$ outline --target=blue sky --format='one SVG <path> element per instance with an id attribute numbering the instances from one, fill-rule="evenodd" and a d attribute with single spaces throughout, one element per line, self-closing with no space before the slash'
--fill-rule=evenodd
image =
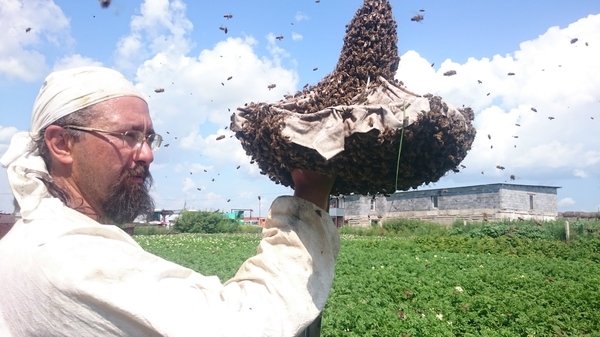
<path id="1" fill-rule="evenodd" d="M 119 69 L 147 95 L 156 129 L 170 146 L 157 151 L 151 170 L 157 183 L 152 192 L 160 208 L 230 209 L 252 208 L 257 216 L 259 203 L 263 216 L 276 195 L 293 193 L 290 189 L 274 184 L 251 164 L 235 137 L 216 141 L 218 135 L 232 135 L 228 129 L 230 112 L 250 101 L 276 101 L 301 89 L 304 84 L 315 84 L 335 68 L 346 26 L 363 1 L 357 0 L 285 1 L 259 0 L 215 1 L 115 0 L 104 10 L 96 0 L 0 0 L 0 98 L 0 154 L 4 153 L 14 132 L 28 130 L 32 105 L 43 79 L 50 71 L 78 65 L 97 64 Z M 558 190 L 559 211 L 597 211 L 600 207 L 600 138 L 596 134 L 600 123 L 600 2 L 588 0 L 482 1 L 390 1 L 398 24 L 399 49 L 402 57 L 397 75 L 413 92 L 437 94 L 454 106 L 469 105 L 475 110 L 478 135 L 460 173 L 451 173 L 423 189 L 504 182 L 562 187 Z M 0 176 L 0 211 L 12 211 L 12 198 L 4 172 Z M 412 22 L 410 18 L 424 8 L 424 21 Z M 450 77 L 441 75 L 448 70 L 457 70 L 457 75 Z M 266 88 L 271 82 L 278 85 L 273 91 Z M 157 95 L 153 90 L 160 87 L 166 91 Z"/>

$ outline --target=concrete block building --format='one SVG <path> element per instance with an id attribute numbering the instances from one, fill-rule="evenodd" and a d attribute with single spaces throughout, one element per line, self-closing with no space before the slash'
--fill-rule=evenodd
<path id="1" fill-rule="evenodd" d="M 397 192 L 388 196 L 379 195 L 371 196 L 352 195 L 336 197 L 337 201 L 332 205 L 343 205 L 343 212 L 336 208 L 330 208 L 330 214 L 343 214 L 343 224 L 353 226 L 369 226 L 379 224 L 388 219 L 399 218 L 405 218 L 431 221 L 443 224 L 450 224 L 458 220 L 472 221 L 532 219 L 541 220 L 555 220 L 558 215 L 557 189 L 561 187 L 549 186 L 524 185 L 501 183 L 492 184 L 436 189 Z"/>

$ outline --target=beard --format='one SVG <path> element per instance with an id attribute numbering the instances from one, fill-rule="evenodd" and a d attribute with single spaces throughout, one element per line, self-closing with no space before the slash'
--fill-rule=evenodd
<path id="1" fill-rule="evenodd" d="M 146 214 L 154 210 L 155 205 L 153 200 L 149 193 L 149 190 L 153 183 L 153 179 L 147 167 L 137 165 L 132 169 L 127 168 L 123 170 L 118 181 L 109 189 L 108 197 L 101 206 L 105 216 L 116 224 L 131 223 L 139 214 Z M 142 184 L 130 182 L 132 177 L 142 177 L 144 180 Z"/>

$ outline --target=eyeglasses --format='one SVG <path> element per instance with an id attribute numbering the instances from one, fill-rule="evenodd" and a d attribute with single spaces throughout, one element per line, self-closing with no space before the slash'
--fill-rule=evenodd
<path id="1" fill-rule="evenodd" d="M 68 129 L 77 130 L 87 132 L 95 132 L 109 134 L 115 136 L 121 137 L 123 142 L 123 147 L 127 146 L 134 149 L 140 147 L 145 139 L 152 151 L 156 151 L 160 146 L 162 142 L 162 136 L 157 134 L 152 134 L 146 135 L 140 131 L 132 130 L 124 132 L 116 132 L 99 129 L 80 126 L 68 125 L 61 128 Z"/>

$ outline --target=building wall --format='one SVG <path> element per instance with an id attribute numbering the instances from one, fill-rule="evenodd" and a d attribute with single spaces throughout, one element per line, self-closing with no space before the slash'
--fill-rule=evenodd
<path id="1" fill-rule="evenodd" d="M 12 227 L 16 220 L 14 215 L 10 214 L 0 214 L 0 239 L 8 233 L 8 232 Z"/>
<path id="2" fill-rule="evenodd" d="M 345 197 L 345 220 L 348 225 L 359 226 L 367 226 L 394 218 L 405 218 L 427 220 L 446 224 L 450 224 L 457 220 L 476 221 L 509 219 L 513 220 L 534 218 L 540 220 L 554 220 L 557 215 L 557 187 L 499 184 L 484 185 L 419 191 L 399 192 L 389 196 L 358 196 L 354 195 Z"/>

